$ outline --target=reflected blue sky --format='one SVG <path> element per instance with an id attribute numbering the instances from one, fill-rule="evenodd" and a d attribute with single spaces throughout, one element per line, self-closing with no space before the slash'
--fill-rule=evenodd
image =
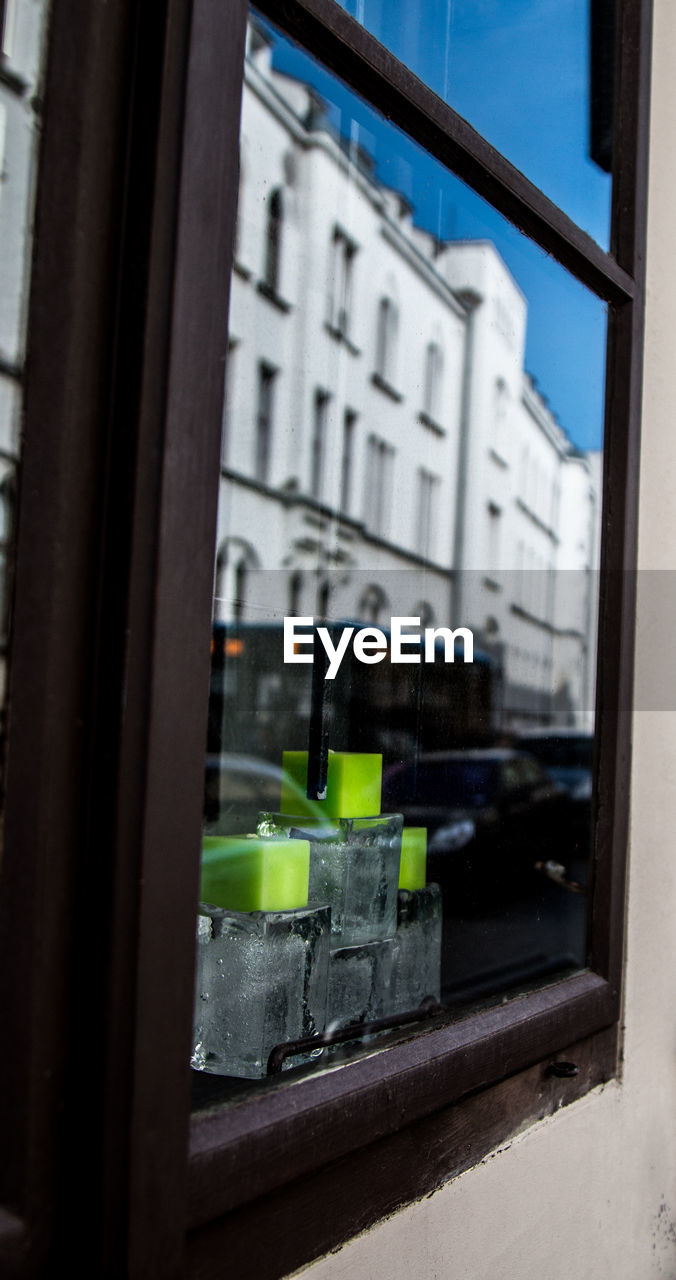
<path id="1" fill-rule="evenodd" d="M 608 246 L 611 179 L 589 159 L 589 0 L 338 0 L 343 6 L 451 105 L 602 245 Z"/>
<path id="2" fill-rule="evenodd" d="M 415 223 L 445 239 L 490 238 L 498 249 L 527 298 L 529 309 L 525 365 L 575 445 L 586 450 L 602 447 L 606 322 L 606 306 L 448 171 L 359 98 L 306 53 L 265 23 L 273 39 L 273 64 L 275 69 L 312 85 L 324 97 L 332 122 L 342 135 L 360 143 L 374 157 L 377 178 L 410 198 Z M 477 16 L 506 6 L 504 0 L 466 0 L 453 5 L 456 36 L 462 13 L 471 31 L 470 10 Z M 550 10 L 550 0 L 517 0 L 508 7 L 515 11 Z M 425 10 L 431 26 L 433 16 L 446 15 L 448 0 L 426 0 Z M 557 0 L 554 9 L 587 9 L 581 0 Z M 564 96 L 577 98 L 586 98 L 586 80 L 584 95 L 580 83 L 573 94 L 568 84 Z M 490 77 L 476 77 L 475 98 Z M 474 24 L 478 46 L 482 48 L 483 26 Z M 403 9 L 399 0 L 391 5 L 391 11 Z M 430 59 L 441 57 L 438 49 L 427 54 Z M 381 6 L 393 23 L 388 3 Z M 525 76 L 526 49 L 520 62 Z M 568 146 L 576 145 L 572 128 Z M 516 136 L 519 128 L 506 124 Z M 353 7 L 362 0 L 348 0 Z M 524 135 L 529 130 L 524 118 Z M 462 74 L 469 79 L 467 66 Z"/>

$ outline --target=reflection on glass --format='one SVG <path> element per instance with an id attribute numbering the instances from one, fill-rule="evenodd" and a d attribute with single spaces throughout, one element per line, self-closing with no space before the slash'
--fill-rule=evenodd
<path id="1" fill-rule="evenodd" d="M 594 0 L 339 0 L 340 4 L 588 232 L 606 249 L 609 235 L 614 18 L 611 6 L 601 6 Z"/>
<path id="2" fill-rule="evenodd" d="M 284 73 L 289 47 L 275 30 L 254 17 L 250 27 L 243 101 L 238 235 L 232 295 L 217 546 L 205 798 L 205 849 L 200 974 L 198 980 L 196 1065 L 205 1066 L 204 1015 L 223 991 L 214 1033 L 222 1060 L 237 1060 L 230 1039 L 246 1041 L 239 1058 L 261 1077 L 279 1040 L 303 1040 L 302 1028 L 322 1032 L 316 985 L 328 981 L 324 1028 L 356 1028 L 410 1011 L 426 997 L 462 1008 L 585 964 L 590 818 L 606 308 L 371 109 L 381 160 L 368 148 L 364 106 L 323 71 L 320 99 L 316 63 L 294 49 L 294 75 Z M 462 208 L 463 237 L 439 236 L 425 218 L 431 187 L 438 206 Z M 297 875 L 290 898 L 275 867 L 283 850 L 292 844 Z M 301 621 L 284 661 L 283 618 Z M 422 203 L 420 210 L 394 178 L 407 174 Z M 324 627 L 313 662 L 310 619 Z M 236 936 L 257 954 L 247 969 Z M 312 1049 L 289 1052 L 287 1066 Z"/>

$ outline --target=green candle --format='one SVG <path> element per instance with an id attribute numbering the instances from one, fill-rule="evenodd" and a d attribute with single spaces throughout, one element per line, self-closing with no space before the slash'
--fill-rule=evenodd
<path id="1" fill-rule="evenodd" d="M 329 752 L 328 756 L 327 790 L 326 799 L 316 802 L 319 809 L 333 819 L 372 816 L 380 815 L 382 775 L 382 755 L 374 753 Z M 283 756 L 283 770 L 291 778 L 292 787 L 283 779 L 282 787 L 281 810 L 285 813 L 297 812 L 297 788 L 307 789 L 308 755 L 307 751 L 284 751 Z"/>
<path id="2" fill-rule="evenodd" d="M 399 888 L 410 891 L 425 888 L 426 882 L 427 829 L 423 827 L 404 827 L 402 834 L 401 855 L 399 881 Z"/>
<path id="3" fill-rule="evenodd" d="M 200 897 L 204 903 L 240 912 L 291 910 L 304 907 L 308 902 L 310 843 L 301 839 L 265 838 L 245 835 L 232 837 L 204 837 Z"/>

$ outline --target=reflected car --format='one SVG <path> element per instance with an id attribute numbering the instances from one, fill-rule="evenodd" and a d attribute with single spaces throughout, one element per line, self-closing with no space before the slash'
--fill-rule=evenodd
<path id="1" fill-rule="evenodd" d="M 531 755 L 511 749 L 472 749 L 423 754 L 416 762 L 389 767 L 383 778 L 383 810 L 403 812 L 406 825 L 425 826 L 428 831 L 428 862 L 430 879 L 444 880 L 462 871 L 483 874 L 490 866 L 495 875 L 511 875 L 533 870 L 535 862 L 560 856 L 568 841 L 570 804 L 565 788 L 553 780 L 541 764 Z"/>
<path id="2" fill-rule="evenodd" d="M 569 728 L 544 728 L 531 730 L 520 735 L 514 743 L 516 749 L 528 752 L 541 762 L 556 781 L 565 787 L 573 801 L 582 802 L 591 800 L 593 735 Z"/>
<path id="3" fill-rule="evenodd" d="M 528 752 L 540 761 L 554 780 L 566 789 L 571 803 L 570 812 L 574 851 L 566 864 L 570 874 L 586 882 L 588 875 L 588 864 L 591 836 L 592 773 L 593 735 L 573 728 L 563 727 L 549 727 L 525 731 L 515 741 L 515 748 Z"/>

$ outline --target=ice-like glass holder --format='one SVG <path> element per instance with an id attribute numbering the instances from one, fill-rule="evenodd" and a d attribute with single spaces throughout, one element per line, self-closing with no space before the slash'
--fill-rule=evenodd
<path id="1" fill-rule="evenodd" d="M 443 907 L 441 890 L 435 883 L 416 890 L 400 890 L 398 896 L 398 922 L 393 944 L 390 978 L 385 1012 L 394 1014 L 418 1006 L 425 997 L 440 999 L 441 952 Z"/>
<path id="2" fill-rule="evenodd" d="M 259 815 L 258 835 L 282 835 L 310 840 L 310 858 L 309 898 L 310 902 L 327 903 L 331 909 L 331 950 L 390 938 L 395 933 L 397 920 L 397 900 L 403 819 L 399 814 L 334 820 L 266 812 Z"/>
<path id="3" fill-rule="evenodd" d="M 389 939 L 334 949 L 330 954 L 327 1012 L 327 1031 L 331 1032 L 349 1026 L 377 1021 L 390 1012 L 390 992 L 394 939 Z"/>
<path id="4" fill-rule="evenodd" d="M 279 1043 L 320 1035 L 326 1022 L 330 926 L 330 910 L 327 905 L 275 912 L 237 912 L 200 903 L 197 925 L 197 960 L 192 1067 L 210 1073 L 251 1079 L 266 1076 L 269 1053 Z M 288 1060 L 284 1067 L 292 1067 L 321 1053 L 319 1049 Z"/>

